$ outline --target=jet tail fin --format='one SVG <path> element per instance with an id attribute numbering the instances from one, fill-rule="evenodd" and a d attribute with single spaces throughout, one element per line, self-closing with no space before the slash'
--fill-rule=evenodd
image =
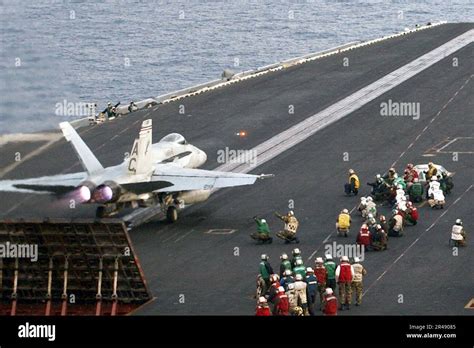
<path id="1" fill-rule="evenodd" d="M 147 118 L 142 124 L 138 139 L 135 139 L 130 156 L 128 164 L 128 174 L 144 174 L 149 173 L 152 169 L 152 153 L 151 149 L 152 143 L 152 120 Z"/>
<path id="2" fill-rule="evenodd" d="M 101 164 L 89 148 L 84 142 L 71 125 L 67 122 L 63 122 L 59 124 L 61 129 L 66 140 L 71 143 L 76 153 L 79 158 L 84 169 L 90 174 L 95 173 L 104 169 Z"/>

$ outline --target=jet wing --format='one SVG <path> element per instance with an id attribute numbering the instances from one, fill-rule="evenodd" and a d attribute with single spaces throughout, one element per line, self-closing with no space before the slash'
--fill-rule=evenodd
<path id="1" fill-rule="evenodd" d="M 64 174 L 34 178 L 15 180 L 6 180 L 0 181 L 0 191 L 32 193 L 46 193 L 63 194 L 71 191 L 87 178 L 87 172 L 80 172 L 78 173 Z"/>
<path id="2" fill-rule="evenodd" d="M 172 186 L 164 187 L 154 191 L 157 192 L 174 192 L 194 190 L 210 190 L 216 188 L 220 188 L 255 184 L 256 179 L 266 177 L 261 175 L 257 175 L 207 170 L 183 168 L 172 164 L 161 164 L 156 166 L 151 181 L 167 182 L 172 184 Z"/>

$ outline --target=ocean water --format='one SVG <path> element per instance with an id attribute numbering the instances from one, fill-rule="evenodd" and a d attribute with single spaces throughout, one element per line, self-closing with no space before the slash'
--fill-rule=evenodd
<path id="1" fill-rule="evenodd" d="M 0 133 L 30 132 L 55 128 L 59 122 L 77 118 L 77 112 L 58 113 L 59 106 L 67 103 L 96 102 L 102 109 L 108 101 L 126 103 L 162 94 L 220 77 L 224 69 L 243 71 L 297 56 L 318 51 L 356 40 L 365 40 L 401 31 L 405 28 L 440 20 L 452 22 L 474 21 L 474 0 L 353 0 L 282 0 L 278 1 L 250 0 L 190 0 L 186 1 L 126 0 L 0 0 Z"/>

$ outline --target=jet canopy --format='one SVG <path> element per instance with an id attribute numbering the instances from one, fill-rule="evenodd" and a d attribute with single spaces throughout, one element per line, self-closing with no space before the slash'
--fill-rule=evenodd
<path id="1" fill-rule="evenodd" d="M 176 133 L 172 133 L 167 135 L 160 140 L 160 142 L 166 142 L 177 143 L 183 145 L 187 144 L 186 140 L 185 139 L 181 134 Z"/>

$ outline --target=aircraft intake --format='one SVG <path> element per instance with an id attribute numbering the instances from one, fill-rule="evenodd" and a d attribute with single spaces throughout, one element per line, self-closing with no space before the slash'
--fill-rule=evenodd
<path id="1" fill-rule="evenodd" d="M 92 197 L 93 201 L 100 203 L 108 203 L 117 201 L 121 194 L 121 186 L 112 181 L 107 181 L 102 184 L 98 186 L 93 192 Z"/>

